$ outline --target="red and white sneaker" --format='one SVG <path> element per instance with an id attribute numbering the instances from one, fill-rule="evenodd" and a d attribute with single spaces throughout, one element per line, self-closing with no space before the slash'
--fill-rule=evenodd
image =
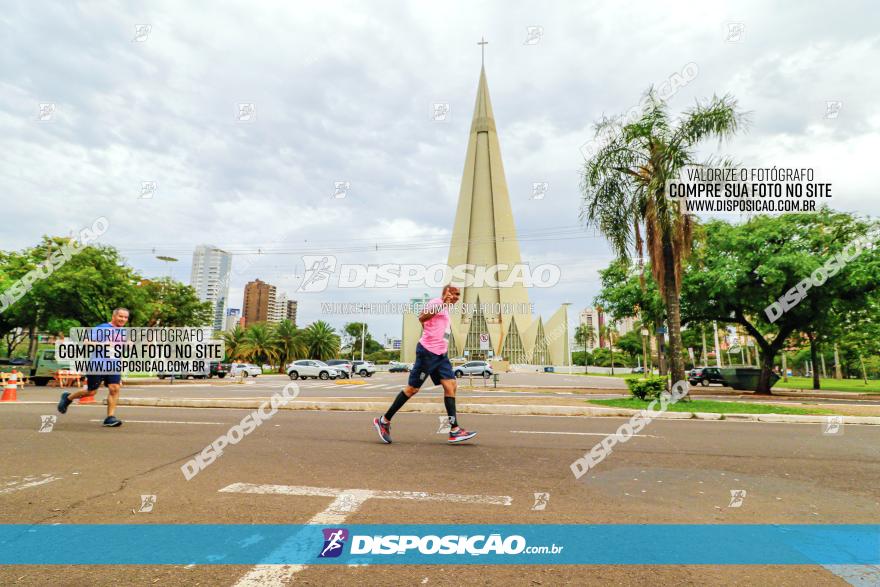
<path id="1" fill-rule="evenodd" d="M 379 436 L 383 442 L 389 444 L 392 442 L 390 434 L 390 422 L 383 422 L 381 417 L 377 417 L 379 418 L 374 418 L 373 423 L 376 430 Z"/>
<path id="2" fill-rule="evenodd" d="M 458 429 L 454 430 L 450 430 L 449 438 L 448 439 L 448 443 L 452 444 L 464 442 L 469 440 L 473 438 L 477 435 L 476 431 L 471 432 L 459 427 Z"/>

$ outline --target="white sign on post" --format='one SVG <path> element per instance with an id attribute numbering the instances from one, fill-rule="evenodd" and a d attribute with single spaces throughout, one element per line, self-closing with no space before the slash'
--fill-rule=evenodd
<path id="1" fill-rule="evenodd" d="M 480 350 L 489 350 L 489 335 L 484 333 L 479 335 Z"/>

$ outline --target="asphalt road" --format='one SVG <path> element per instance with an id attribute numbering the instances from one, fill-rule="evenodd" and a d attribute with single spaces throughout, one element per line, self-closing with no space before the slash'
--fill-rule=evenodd
<path id="1" fill-rule="evenodd" d="M 823 435 L 821 425 L 657 420 L 578 481 L 568 466 L 623 421 L 616 418 L 564 418 L 467 415 L 462 425 L 481 431 L 474 444 L 447 447 L 432 414 L 401 414 L 394 422 L 394 445 L 380 444 L 365 413 L 281 411 L 190 481 L 185 480 L 179 466 L 244 416 L 240 409 L 122 408 L 119 415 L 127 422 L 120 429 L 102 429 L 103 406 L 74 406 L 56 421 L 51 432 L 40 432 L 41 416 L 55 413 L 49 404 L 0 404 L 0 439 L 5 453 L 0 465 L 0 518 L 5 523 L 305 523 L 328 510 L 332 497 L 227 492 L 220 489 L 242 484 L 510 496 L 510 506 L 411 500 L 368 500 L 344 515 L 344 523 L 536 523 L 880 523 L 880 428 L 848 424 L 841 435 Z M 297 583 L 316 585 L 557 585 L 718 584 L 843 585 L 843 580 L 826 567 L 690 566 L 545 566 L 429 566 L 335 567 L 292 568 L 280 575 Z M 7 567 L 0 569 L 1 585 L 177 585 L 273 584 L 262 571 L 242 566 L 133 566 Z M 532 511 L 535 492 L 551 493 L 546 510 Z M 138 512 L 143 494 L 157 496 L 152 513 Z M 732 489 L 747 491 L 741 507 L 730 507 Z M 70 548 L 101 549 L 101 544 L 81 544 Z"/>

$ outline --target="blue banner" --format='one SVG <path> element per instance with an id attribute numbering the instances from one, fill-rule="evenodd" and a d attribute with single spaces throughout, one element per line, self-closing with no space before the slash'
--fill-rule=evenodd
<path id="1" fill-rule="evenodd" d="M 0 564 L 86 565 L 337 564 L 395 564 L 642 565 L 801 565 L 805 564 L 880 565 L 880 525 L 397 525 L 181 525 L 153 524 L 85 525 L 14 525 L 0 525 Z"/>

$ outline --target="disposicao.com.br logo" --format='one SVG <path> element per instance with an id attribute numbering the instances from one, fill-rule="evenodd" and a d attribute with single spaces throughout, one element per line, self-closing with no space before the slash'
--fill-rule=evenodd
<path id="1" fill-rule="evenodd" d="M 516 534 L 503 537 L 498 533 L 487 535 L 482 534 L 472 535 L 350 535 L 350 555 L 403 555 L 410 554 L 433 555 L 469 555 L 473 556 L 490 555 L 545 554 L 560 554 L 564 547 L 555 544 L 548 546 L 528 546 L 524 537 Z M 349 536 L 348 530 L 341 528 L 323 528 L 324 542 L 319 557 L 337 557 L 342 553 L 345 541 Z"/>
<path id="2" fill-rule="evenodd" d="M 423 284 L 427 287 L 440 287 L 449 283 L 464 287 L 510 287 L 517 286 L 547 288 L 558 284 L 562 270 L 554 264 L 541 264 L 533 267 L 524 263 L 512 264 L 497 264 L 489 266 L 470 264 L 463 264 L 452 266 L 440 263 L 431 265 L 417 264 L 338 264 L 335 255 L 307 255 L 302 257 L 304 268 L 303 280 L 296 291 L 308 293 L 325 291 L 332 284 L 339 288 L 395 288 Z"/>

